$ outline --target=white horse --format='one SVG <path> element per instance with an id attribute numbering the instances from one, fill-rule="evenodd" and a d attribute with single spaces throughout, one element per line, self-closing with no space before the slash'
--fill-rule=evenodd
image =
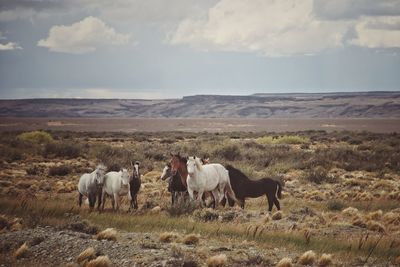
<path id="1" fill-rule="evenodd" d="M 129 202 L 132 199 L 130 191 L 130 178 L 129 173 L 127 169 L 123 169 L 118 172 L 113 171 L 109 172 L 105 175 L 105 181 L 103 187 L 103 192 L 102 196 L 103 200 L 102 206 L 102 210 L 104 210 L 105 200 L 106 194 L 112 197 L 112 204 L 114 210 L 116 202 L 116 210 L 118 210 L 120 205 L 120 197 L 123 196 L 128 195 Z"/>
<path id="2" fill-rule="evenodd" d="M 232 197 L 230 198 L 236 199 L 233 191 L 231 187 L 229 178 L 229 174 L 225 167 L 220 164 L 210 164 L 202 165 L 200 159 L 195 157 L 189 157 L 187 161 L 187 169 L 188 173 L 187 180 L 187 188 L 190 196 L 193 201 L 194 197 L 193 193 L 194 191 L 198 192 L 197 200 L 201 203 L 203 193 L 207 191 L 211 191 L 213 195 L 215 202 L 215 207 L 223 199 L 225 190 Z"/>
<path id="3" fill-rule="evenodd" d="M 90 210 L 94 207 L 96 201 L 96 197 L 98 197 L 98 208 L 100 207 L 101 201 L 101 195 L 104 179 L 106 168 L 103 164 L 99 164 L 96 168 L 92 173 L 86 173 L 81 176 L 78 184 L 79 200 L 79 206 L 83 205 L 82 204 L 82 200 L 83 196 L 88 198 Z"/>

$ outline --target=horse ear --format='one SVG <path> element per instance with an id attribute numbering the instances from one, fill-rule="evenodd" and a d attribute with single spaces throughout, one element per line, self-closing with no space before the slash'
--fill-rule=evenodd
<path id="1" fill-rule="evenodd" d="M 180 152 L 179 153 L 178 151 L 177 156 L 180 157 Z"/>
<path id="2" fill-rule="evenodd" d="M 195 159 L 196 159 L 196 156 L 192 157 Z"/>
<path id="3" fill-rule="evenodd" d="M 172 152 L 170 152 L 170 156 L 173 157 L 174 156 Z"/>

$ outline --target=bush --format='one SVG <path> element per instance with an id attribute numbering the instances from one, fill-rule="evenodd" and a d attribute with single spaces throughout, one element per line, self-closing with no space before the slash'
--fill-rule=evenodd
<path id="1" fill-rule="evenodd" d="M 65 165 L 61 165 L 59 166 L 54 166 L 49 169 L 49 172 L 48 172 L 50 176 L 64 176 L 69 174 L 70 172 L 71 174 L 71 168 L 69 166 Z"/>
<path id="2" fill-rule="evenodd" d="M 310 139 L 309 138 L 296 135 L 285 135 L 281 136 L 266 136 L 255 139 L 257 140 L 255 141 L 261 144 L 308 144 L 310 143 Z"/>
<path id="3" fill-rule="evenodd" d="M 166 210 L 169 214 L 171 216 L 179 216 L 188 214 L 192 214 L 195 209 L 196 211 L 197 206 L 195 202 L 193 201 L 188 201 L 184 199 L 180 198 L 178 198 L 178 199 L 174 204 L 174 205 L 168 207 Z"/>
<path id="4" fill-rule="evenodd" d="M 82 153 L 82 145 L 81 145 L 77 143 L 69 142 L 63 143 L 65 142 L 55 142 L 51 143 L 47 143 L 43 151 L 43 156 L 47 158 L 51 157 L 49 156 L 60 157 L 70 159 L 79 157 Z"/>
<path id="5" fill-rule="evenodd" d="M 0 158 L 1 158 L 10 163 L 15 161 L 20 160 L 23 158 L 23 154 L 22 153 L 19 149 L 7 147 L 1 147 L 0 150 Z"/>
<path id="6" fill-rule="evenodd" d="M 219 147 L 213 151 L 213 157 L 220 158 L 231 161 L 238 160 L 242 159 L 241 158 L 241 154 L 240 150 L 238 146 L 234 144 L 228 144 L 230 145 L 225 145 L 221 147 Z"/>
<path id="7" fill-rule="evenodd" d="M 344 209 L 345 205 L 344 203 L 338 200 L 329 200 L 327 204 L 327 206 L 328 210 L 335 211 L 342 211 Z"/>
<path id="8" fill-rule="evenodd" d="M 31 132 L 26 132 L 19 135 L 18 136 L 17 138 L 22 141 L 37 144 L 44 144 L 52 142 L 53 140 L 52 136 L 48 133 L 43 131 L 33 131 Z"/>
<path id="9" fill-rule="evenodd" d="M 308 171 L 306 174 L 306 179 L 311 182 L 318 184 L 322 184 L 321 183 L 330 181 L 330 177 L 328 175 L 328 171 L 327 173 L 326 169 L 321 166 L 317 166 L 317 167 L 313 169 Z"/>

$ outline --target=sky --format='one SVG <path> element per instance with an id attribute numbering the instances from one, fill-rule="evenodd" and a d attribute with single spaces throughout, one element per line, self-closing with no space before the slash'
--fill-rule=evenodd
<path id="1" fill-rule="evenodd" d="M 0 0 L 0 99 L 41 98 L 178 98 L 183 96 L 201 94 L 247 95 L 257 93 L 325 92 L 358 91 L 400 91 L 400 0 L 182 0 Z"/>

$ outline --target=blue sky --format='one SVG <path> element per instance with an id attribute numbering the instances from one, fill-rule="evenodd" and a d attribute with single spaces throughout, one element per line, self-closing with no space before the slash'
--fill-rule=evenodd
<path id="1" fill-rule="evenodd" d="M 197 94 L 241 94 L 266 93 L 400 90 L 400 1 L 396 0 L 254 0 L 250 1 L 236 0 L 144 0 L 71 0 L 67 1 L 47 0 L 0 0 L 0 99 L 17 98 L 70 97 L 97 98 L 173 98 Z"/>

